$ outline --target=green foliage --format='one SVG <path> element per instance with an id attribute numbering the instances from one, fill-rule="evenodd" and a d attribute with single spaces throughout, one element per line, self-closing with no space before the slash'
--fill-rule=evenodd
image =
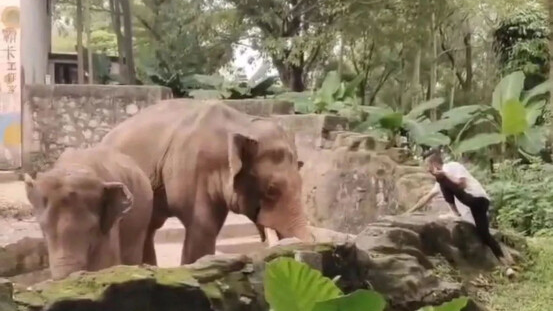
<path id="1" fill-rule="evenodd" d="M 524 7 L 515 11 L 515 13 L 502 20 L 499 26 L 494 32 L 494 45 L 499 56 L 503 72 L 507 74 L 518 71 L 522 71 L 531 78 L 526 84 L 526 88 L 530 88 L 547 79 L 548 65 L 549 67 L 548 44 L 547 39 L 549 30 L 546 11 L 540 8 L 529 7 Z"/>
<path id="2" fill-rule="evenodd" d="M 307 92 L 285 92 L 277 95 L 276 98 L 285 100 L 289 100 L 293 102 L 297 113 L 334 113 L 347 118 L 353 122 L 358 122 L 363 116 L 363 112 L 359 105 L 359 100 L 357 93 L 362 77 L 358 76 L 349 81 L 342 81 L 336 71 L 330 71 L 325 77 L 320 88 L 315 93 Z"/>
<path id="3" fill-rule="evenodd" d="M 550 310 L 553 303 L 553 269 L 553 238 L 549 237 L 527 238 L 529 248 L 528 259 L 516 280 L 506 279 L 502 277 L 495 278 L 495 283 L 492 289 L 483 291 L 483 297 L 489 310 L 502 311 L 541 311 Z"/>
<path id="4" fill-rule="evenodd" d="M 243 29 L 235 11 L 222 3 L 218 4 L 206 5 L 203 1 L 177 0 L 159 1 L 143 0 L 133 7 L 138 23 L 135 31 L 136 43 L 138 47 L 137 60 L 140 77 L 148 81 L 170 87 L 176 96 L 187 96 L 190 89 L 194 89 L 198 87 L 192 76 L 196 74 L 210 75 L 214 73 L 231 60 L 233 55 L 233 44 L 238 41 Z"/>
<path id="5" fill-rule="evenodd" d="M 307 265 L 288 258 L 281 258 L 271 262 L 266 266 L 265 279 L 264 278 L 266 300 L 275 311 L 298 311 L 313 310 L 315 304 L 321 301 L 338 298 L 343 295 L 341 291 L 330 279 L 323 277 L 319 271 L 312 269 Z"/>
<path id="6" fill-rule="evenodd" d="M 358 290 L 345 296 L 333 281 L 325 277 L 318 271 L 311 268 L 305 264 L 286 257 L 282 257 L 274 260 L 267 264 L 264 277 L 265 297 L 272 310 L 277 311 L 383 311 L 386 306 L 386 301 L 380 294 L 369 290 Z M 453 300 L 438 307 L 424 307 L 419 311 L 460 311 L 466 306 L 468 299 L 463 297 Z"/>
<path id="7" fill-rule="evenodd" d="M 391 141 L 394 142 L 401 129 L 408 131 L 409 137 L 414 144 L 434 147 L 450 144 L 450 138 L 440 131 L 449 130 L 467 121 L 469 114 L 451 116 L 453 115 L 446 116 L 436 122 L 432 122 L 424 115 L 428 110 L 436 109 L 445 103 L 444 98 L 436 98 L 419 104 L 405 115 L 388 107 L 361 106 L 368 115 L 367 120 L 356 129 L 362 131 L 368 131 L 374 128 L 386 131 Z"/>
<path id="8" fill-rule="evenodd" d="M 199 99 L 239 99 L 252 98 L 262 96 L 266 96 L 273 93 L 269 89 L 273 86 L 277 79 L 276 77 L 270 77 L 262 78 L 259 82 L 249 81 L 233 81 L 225 80 L 221 75 L 213 75 L 209 76 L 205 75 L 193 75 L 192 79 L 194 79 L 198 84 L 203 85 L 202 89 L 188 91 L 191 97 Z"/>
<path id="9" fill-rule="evenodd" d="M 506 76 L 500 81 L 493 92 L 492 101 L 493 109 L 489 109 L 485 106 L 481 106 L 476 115 L 459 134 L 453 147 L 454 152 L 458 154 L 477 151 L 495 145 L 508 143 L 508 155 L 519 151 L 526 154 L 535 155 L 545 148 L 545 139 L 544 132 L 536 124 L 538 118 L 543 112 L 545 101 L 534 101 L 549 91 L 550 85 L 549 81 L 544 82 L 525 93 L 523 91 L 525 76 L 520 70 Z M 497 132 L 477 134 L 467 139 L 462 136 L 470 126 L 474 126 L 478 121 L 490 124 Z"/>
<path id="10" fill-rule="evenodd" d="M 553 191 L 551 184 L 553 181 L 553 165 L 541 163 L 535 163 L 527 165 L 520 164 L 519 161 L 505 161 L 497 166 L 496 171 L 492 179 L 487 185 L 487 189 L 492 199 L 494 205 L 496 220 L 500 227 L 505 228 L 511 228 L 528 235 L 541 235 L 545 234 L 549 235 L 553 235 L 553 207 L 550 202 L 553 202 Z"/>

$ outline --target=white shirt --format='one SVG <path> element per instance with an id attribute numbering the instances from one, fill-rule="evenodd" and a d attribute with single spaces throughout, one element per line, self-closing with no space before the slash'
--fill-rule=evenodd
<path id="1" fill-rule="evenodd" d="M 490 198 L 482 186 L 470 173 L 463 165 L 457 162 L 448 162 L 443 165 L 442 170 L 447 176 L 457 180 L 461 178 L 466 178 L 466 187 L 464 190 L 469 194 L 476 197 L 484 197 L 488 199 Z M 455 204 L 460 214 L 463 219 L 474 224 L 474 220 L 471 213 L 470 208 L 462 203 L 455 197 Z M 441 192 L 440 185 L 436 182 L 431 192 L 437 193 Z"/>

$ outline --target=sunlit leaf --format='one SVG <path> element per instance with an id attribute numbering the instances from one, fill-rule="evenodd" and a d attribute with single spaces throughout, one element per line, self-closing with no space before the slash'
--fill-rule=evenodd
<path id="1" fill-rule="evenodd" d="M 492 105 L 496 110 L 501 111 L 503 104 L 512 99 L 519 100 L 524 84 L 525 76 L 522 71 L 516 71 L 506 76 L 499 82 L 494 91 L 492 97 Z"/>
<path id="2" fill-rule="evenodd" d="M 323 276 L 319 271 L 312 269 L 304 263 L 298 262 L 290 258 L 282 257 L 272 261 L 266 265 L 264 283 L 266 300 L 274 311 L 301 311 L 312 310 L 317 302 L 337 298 L 343 295 L 341 291 L 332 280 Z"/>
<path id="3" fill-rule="evenodd" d="M 502 133 L 505 135 L 517 135 L 522 133 L 528 128 L 528 124 L 526 116 L 526 110 L 522 103 L 517 99 L 510 99 L 503 104 L 501 109 L 502 125 Z"/>

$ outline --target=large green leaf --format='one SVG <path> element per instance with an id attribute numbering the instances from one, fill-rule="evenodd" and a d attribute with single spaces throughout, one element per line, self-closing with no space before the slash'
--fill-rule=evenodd
<path id="1" fill-rule="evenodd" d="M 441 133 L 437 132 L 433 132 L 426 135 L 422 136 L 415 137 L 415 142 L 419 145 L 425 145 L 431 147 L 448 146 L 451 142 L 451 141 L 449 137 Z"/>
<path id="2" fill-rule="evenodd" d="M 267 264 L 266 268 L 264 281 L 265 291 L 265 298 L 274 311 L 308 311 L 312 310 L 316 303 L 322 301 L 337 298 L 343 295 L 343 294 L 333 281 L 323 276 L 319 271 L 312 269 L 305 264 L 296 261 L 290 258 L 283 257 L 274 260 Z"/>
<path id="3" fill-rule="evenodd" d="M 536 86 L 527 92 L 528 93 L 524 96 L 523 103 L 526 106 L 532 98 L 536 97 L 536 96 L 544 94 L 550 91 L 552 80 L 548 80 Z"/>
<path id="4" fill-rule="evenodd" d="M 534 127 L 529 129 L 525 132 L 518 138 L 518 142 L 521 149 L 530 154 L 535 155 L 545 148 L 545 130 L 541 127 Z"/>
<path id="5" fill-rule="evenodd" d="M 422 115 L 422 114 L 428 110 L 437 108 L 438 107 L 444 103 L 445 103 L 445 99 L 443 98 L 437 98 L 421 103 L 411 110 L 406 116 L 407 117 L 413 119 L 415 119 Z"/>
<path id="6" fill-rule="evenodd" d="M 543 112 L 546 102 L 545 100 L 540 100 L 542 101 L 536 102 L 531 104 L 526 107 L 526 117 L 528 126 L 532 126 L 535 125 L 537 118 L 543 114 Z"/>
<path id="7" fill-rule="evenodd" d="M 464 297 L 460 297 L 452 300 L 453 301 L 447 302 L 439 306 L 433 307 L 435 306 L 429 306 L 419 309 L 419 311 L 462 311 L 466 306 L 468 302 L 468 298 Z"/>
<path id="8" fill-rule="evenodd" d="M 473 115 L 473 114 L 486 108 L 486 106 L 480 105 L 468 105 L 464 106 L 460 106 L 449 110 L 442 115 L 442 119 L 447 118 L 455 118 L 459 116 L 468 116 Z"/>
<path id="9" fill-rule="evenodd" d="M 504 103 L 511 99 L 519 100 L 521 93 L 523 89 L 525 77 L 523 71 L 516 71 L 506 76 L 499 82 L 494 91 L 492 97 L 492 105 L 496 110 L 501 111 Z"/>
<path id="10" fill-rule="evenodd" d="M 344 97 L 352 97 L 356 96 L 356 92 L 357 88 L 359 85 L 363 80 L 363 75 L 358 75 L 356 78 L 346 84 L 345 92 L 344 93 Z"/>
<path id="11" fill-rule="evenodd" d="M 209 75 L 195 74 L 193 78 L 199 82 L 199 83 L 204 84 L 211 86 L 215 88 L 219 88 L 222 84 L 223 86 L 224 81 L 223 77 L 219 75 Z"/>
<path id="12" fill-rule="evenodd" d="M 374 125 L 379 124 L 381 119 L 395 112 L 392 109 L 388 108 L 373 106 L 359 106 L 360 109 L 368 114 L 367 120 L 367 124 Z"/>
<path id="13" fill-rule="evenodd" d="M 404 118 L 403 122 L 405 127 L 409 132 L 411 137 L 417 145 L 426 145 L 432 147 L 436 147 L 445 145 L 449 145 L 451 141 L 449 137 L 432 129 L 434 124 L 430 122 L 419 122 L 415 120 Z"/>
<path id="14" fill-rule="evenodd" d="M 327 104 L 331 104 L 334 99 L 334 94 L 339 90 L 341 82 L 340 77 L 336 71 L 330 71 L 326 76 L 319 92 L 321 99 Z"/>
<path id="15" fill-rule="evenodd" d="M 502 133 L 505 135 L 517 135 L 522 133 L 528 129 L 528 123 L 526 117 L 526 110 L 522 103 L 517 99 L 510 99 L 503 104 L 501 109 L 502 125 Z"/>
<path id="16" fill-rule="evenodd" d="M 398 112 L 394 112 L 389 114 L 385 115 L 380 118 L 379 122 L 382 127 L 386 129 L 395 130 L 401 128 L 403 125 L 403 115 Z"/>
<path id="17" fill-rule="evenodd" d="M 313 311 L 380 311 L 384 310 L 386 303 L 385 299 L 377 292 L 366 290 L 357 290 L 351 294 L 333 299 L 322 301 L 316 304 Z"/>
<path id="18" fill-rule="evenodd" d="M 456 148 L 454 148 L 455 152 L 459 154 L 467 152 L 477 151 L 478 150 L 486 147 L 504 142 L 506 138 L 503 134 L 497 133 L 485 133 L 483 134 L 479 134 L 475 136 L 465 140 L 461 141 Z"/>

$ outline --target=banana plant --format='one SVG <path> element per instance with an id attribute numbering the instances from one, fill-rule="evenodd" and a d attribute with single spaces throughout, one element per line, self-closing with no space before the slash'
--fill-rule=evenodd
<path id="1" fill-rule="evenodd" d="M 442 145 L 449 145 L 451 141 L 449 137 L 441 132 L 450 130 L 459 125 L 466 123 L 472 116 L 476 109 L 471 106 L 464 106 L 452 109 L 443 115 L 441 119 L 432 122 L 425 116 L 425 112 L 439 107 L 446 102 L 444 98 L 435 98 L 417 105 L 412 110 L 405 114 L 387 107 L 365 106 L 361 107 L 368 115 L 367 120 L 360 125 L 356 130 L 363 131 L 378 130 L 387 132 L 391 143 L 395 142 L 398 135 L 401 129 L 408 131 L 410 139 L 417 145 L 425 145 L 431 147 L 436 147 Z"/>
<path id="2" fill-rule="evenodd" d="M 258 80 L 242 81 L 233 81 L 225 80 L 221 75 L 203 75 L 197 74 L 192 77 L 199 83 L 202 84 L 206 88 L 192 91 L 189 93 L 193 98 L 200 99 L 237 99 L 252 98 L 260 96 L 264 96 L 270 94 L 269 89 L 277 82 L 277 77 L 273 76 L 264 77 Z"/>
<path id="3" fill-rule="evenodd" d="M 502 145 L 504 152 L 508 145 L 525 155 L 537 155 L 545 146 L 545 130 L 541 127 L 536 125 L 539 116 L 543 115 L 546 101 L 539 97 L 550 91 L 551 81 L 547 81 L 526 92 L 523 91 L 525 76 L 521 70 L 505 76 L 494 89 L 491 106 L 479 105 L 473 118 L 467 122 L 454 141 L 452 150 L 459 155 L 463 153 L 472 152 L 495 145 Z M 483 123 L 489 124 L 495 131 L 477 134 L 467 139 L 462 139 L 465 133 L 475 125 Z"/>

